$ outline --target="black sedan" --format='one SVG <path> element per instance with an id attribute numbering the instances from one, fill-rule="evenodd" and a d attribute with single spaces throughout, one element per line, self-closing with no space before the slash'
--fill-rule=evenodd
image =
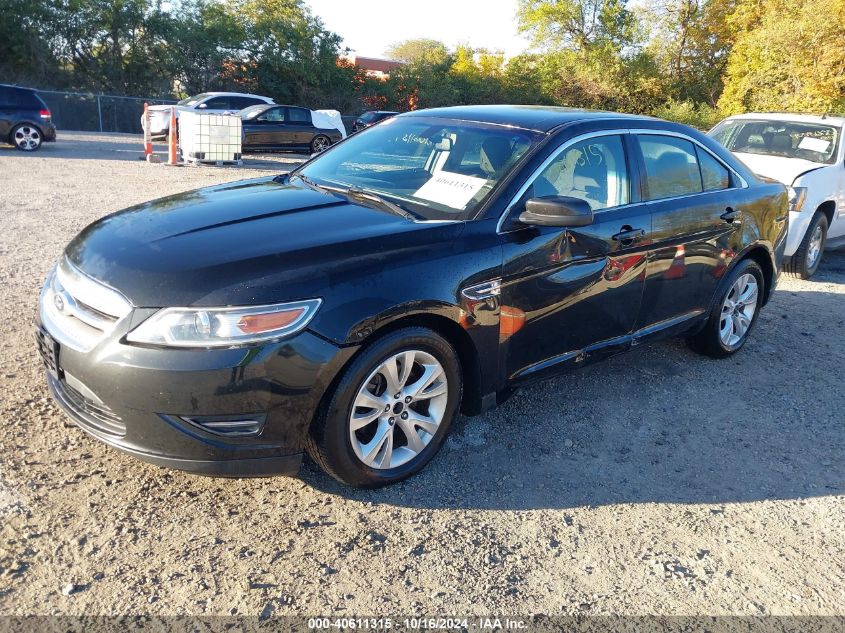
<path id="1" fill-rule="evenodd" d="M 399 481 L 420 470 L 440 448 L 458 412 L 474 415 L 498 404 L 517 386 L 584 365 L 664 336 L 685 336 L 696 351 L 722 359 L 743 347 L 776 283 L 785 245 L 788 199 L 783 185 L 759 179 L 716 142 L 690 128 L 650 118 L 551 108 L 489 106 L 448 108 L 404 114 L 365 131 L 314 158 L 289 175 L 224 184 L 144 203 L 92 223 L 70 243 L 42 291 L 37 338 L 53 396 L 83 430 L 111 445 L 153 463 L 209 474 L 236 476 L 296 473 L 304 451 L 338 480 L 354 486 L 377 486 Z"/>
<path id="2" fill-rule="evenodd" d="M 393 111 L 367 111 L 357 118 L 353 125 L 353 131 L 356 132 L 364 129 L 381 121 L 395 116 L 400 113 Z"/>
<path id="3" fill-rule="evenodd" d="M 56 128 L 52 121 L 52 115 L 46 104 L 34 90 L 28 88 L 0 84 L 0 142 L 5 142 L 12 145 L 19 150 L 29 152 L 38 150 L 44 142 L 52 142 L 56 140 Z"/>
<path id="4" fill-rule="evenodd" d="M 291 150 L 306 151 L 310 153 L 320 153 L 333 144 L 342 140 L 343 136 L 338 129 L 318 127 L 314 124 L 312 112 L 305 108 L 290 106 L 261 104 L 244 109 L 239 113 L 242 120 L 242 146 L 244 152 Z"/>

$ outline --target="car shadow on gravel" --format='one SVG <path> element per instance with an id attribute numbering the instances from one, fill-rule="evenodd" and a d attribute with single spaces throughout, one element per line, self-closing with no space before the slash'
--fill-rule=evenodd
<path id="1" fill-rule="evenodd" d="M 392 487 L 370 492 L 343 487 L 307 462 L 300 476 L 310 485 L 325 492 L 363 501 L 407 507 L 503 510 L 559 509 L 613 504 L 662 503 L 711 504 L 713 512 L 720 513 L 722 504 L 845 494 L 845 390 L 841 389 L 845 360 L 845 294 L 815 290 L 831 283 L 845 284 L 845 253 L 826 253 L 824 266 L 813 280 L 780 288 L 762 314 L 745 349 L 731 359 L 716 361 L 693 354 L 681 340 L 659 343 L 521 390 L 497 409 L 476 418 L 460 418 L 439 455 L 416 477 Z"/>

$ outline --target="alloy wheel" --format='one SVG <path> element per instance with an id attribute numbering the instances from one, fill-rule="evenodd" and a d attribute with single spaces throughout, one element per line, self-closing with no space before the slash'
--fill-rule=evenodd
<path id="1" fill-rule="evenodd" d="M 721 310 L 720 329 L 720 339 L 723 345 L 729 348 L 734 348 L 743 340 L 751 326 L 757 307 L 759 288 L 756 278 L 751 273 L 745 273 L 736 280 L 727 294 Z"/>
<path id="2" fill-rule="evenodd" d="M 421 350 L 407 350 L 393 355 L 378 366 L 363 383 L 354 399 L 349 420 L 349 436 L 353 450 L 358 459 L 368 467 L 380 470 L 399 467 L 417 457 L 431 441 L 442 423 L 448 400 L 449 386 L 444 368 L 434 356 Z"/>
<path id="3" fill-rule="evenodd" d="M 816 266 L 820 257 L 822 250 L 824 236 L 824 232 L 820 223 L 816 227 L 812 235 L 807 249 L 806 262 L 806 267 L 808 271 L 812 271 Z"/>
<path id="4" fill-rule="evenodd" d="M 34 151 L 41 145 L 41 136 L 38 130 L 31 126 L 21 126 L 14 132 L 14 142 L 21 150 L 28 151 Z"/>
<path id="5" fill-rule="evenodd" d="M 314 147 L 314 153 L 319 153 L 324 151 L 330 146 L 330 142 L 327 138 L 323 137 L 318 137 L 313 141 Z"/>

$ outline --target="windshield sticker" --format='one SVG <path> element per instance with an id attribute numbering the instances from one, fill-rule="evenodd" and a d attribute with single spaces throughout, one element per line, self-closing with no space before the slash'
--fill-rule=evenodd
<path id="1" fill-rule="evenodd" d="M 797 148 L 820 153 L 825 153 L 828 149 L 830 145 L 830 141 L 822 139 L 806 136 L 800 142 Z"/>
<path id="2" fill-rule="evenodd" d="M 413 194 L 417 198 L 424 199 L 456 209 L 464 209 L 473 197 L 486 183 L 487 179 L 451 172 L 441 171 L 437 173 Z"/>

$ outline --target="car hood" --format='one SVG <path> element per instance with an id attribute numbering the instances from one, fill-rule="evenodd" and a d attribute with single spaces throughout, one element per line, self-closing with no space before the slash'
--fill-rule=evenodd
<path id="1" fill-rule="evenodd" d="M 388 265 L 393 255 L 429 248 L 453 237 L 461 222 L 415 222 L 379 209 L 352 203 L 341 197 L 268 177 L 198 189 L 137 205 L 103 218 L 86 227 L 68 246 L 65 253 L 70 262 L 86 274 L 123 293 L 136 307 L 151 307 L 205 305 L 255 305 L 320 296 L 331 289 L 333 275 L 346 274 L 351 266 L 365 266 L 375 271 Z"/>
<path id="2" fill-rule="evenodd" d="M 796 178 L 810 171 L 824 167 L 827 165 L 802 159 L 737 152 L 735 156 L 748 166 L 754 173 L 774 179 L 788 186 L 792 185 Z"/>

